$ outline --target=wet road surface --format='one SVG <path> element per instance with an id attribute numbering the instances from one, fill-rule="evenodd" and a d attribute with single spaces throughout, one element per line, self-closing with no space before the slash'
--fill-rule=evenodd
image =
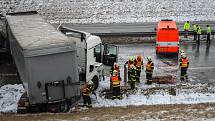
<path id="1" fill-rule="evenodd" d="M 189 59 L 190 64 L 188 72 L 190 83 L 215 83 L 215 45 L 213 41 L 210 45 L 208 45 L 204 42 L 200 43 L 200 45 L 195 44 L 197 43 L 191 42 L 182 42 L 180 46 L 180 49 L 182 49 L 186 52 Z M 123 64 L 130 58 L 128 57 L 134 57 L 139 54 L 143 56 L 145 65 L 147 61 L 145 57 L 150 56 L 152 56 L 155 66 L 154 75 L 171 75 L 176 76 L 176 77 L 179 82 L 180 72 L 178 69 L 178 61 L 177 57 L 172 56 L 174 57 L 165 56 L 157 57 L 155 51 L 155 46 L 156 45 L 147 43 L 148 44 L 135 44 L 123 45 L 119 45 L 119 53 L 118 64 L 119 62 L 121 69 L 122 67 L 121 73 L 121 77 L 123 77 L 123 72 L 124 72 L 123 68 Z M 145 79 L 145 74 L 143 70 L 141 74 L 142 81 L 143 80 Z"/>

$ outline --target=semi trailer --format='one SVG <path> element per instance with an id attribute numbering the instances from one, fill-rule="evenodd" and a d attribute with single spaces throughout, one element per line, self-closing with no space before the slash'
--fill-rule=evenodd
<path id="1" fill-rule="evenodd" d="M 12 13 L 6 15 L 7 23 L 7 28 L 8 38 L 10 45 L 10 51 L 17 68 L 19 76 L 21 80 L 26 91 L 21 98 L 18 103 L 18 112 L 25 112 L 29 110 L 34 111 L 39 111 L 43 110 L 46 111 L 59 112 L 63 112 L 68 110 L 70 105 L 80 99 L 80 85 L 78 76 L 77 55 L 77 51 L 76 47 L 75 38 L 69 38 L 57 30 L 51 25 L 44 20 L 39 15 L 34 12 L 26 12 L 22 13 Z"/>

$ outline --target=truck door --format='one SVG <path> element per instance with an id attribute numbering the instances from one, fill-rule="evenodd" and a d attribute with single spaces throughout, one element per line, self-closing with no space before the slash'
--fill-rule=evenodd
<path id="1" fill-rule="evenodd" d="M 103 51 L 104 49 L 103 54 L 103 63 L 104 65 L 113 66 L 116 61 L 117 63 L 118 55 L 118 47 L 114 45 L 107 44 L 103 44 Z"/>

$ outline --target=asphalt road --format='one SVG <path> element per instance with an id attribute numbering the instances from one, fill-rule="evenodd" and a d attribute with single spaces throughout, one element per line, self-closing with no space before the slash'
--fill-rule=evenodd
<path id="1" fill-rule="evenodd" d="M 215 43 L 213 42 L 212 41 L 211 45 L 207 45 L 205 42 L 201 42 L 199 46 L 198 45 L 194 43 L 182 42 L 180 46 L 180 49 L 182 49 L 186 52 L 190 62 L 190 66 L 188 71 L 190 83 L 214 83 L 215 85 L 215 75 L 214 77 L 215 71 Z M 175 56 L 171 57 L 169 55 L 165 56 L 159 56 L 161 57 L 156 56 L 155 52 L 155 48 L 154 44 L 132 44 L 128 45 L 119 45 L 119 57 L 118 61 L 120 65 L 122 68 L 121 72 L 123 75 L 124 70 L 123 69 L 123 64 L 132 56 L 134 57 L 139 54 L 145 57 L 151 55 L 155 64 L 155 68 L 154 75 L 171 75 L 176 76 L 176 77 L 179 82 L 180 75 L 180 71 L 176 68 L 178 68 L 178 60 Z M 141 73 L 142 80 L 145 80 L 145 73 Z M 146 58 L 144 58 L 144 62 L 146 63 Z"/>
<path id="2" fill-rule="evenodd" d="M 94 34 L 99 34 L 104 33 L 102 34 L 107 34 L 112 33 L 110 34 L 119 33 L 127 33 L 150 32 L 155 32 L 155 28 L 157 24 L 157 22 L 152 22 L 148 23 L 136 23 L 128 24 L 130 23 L 114 24 L 116 23 L 112 24 L 72 24 L 66 23 L 61 25 L 77 30 L 85 31 Z M 195 21 L 191 22 L 191 27 L 193 23 L 198 24 L 202 27 L 202 30 L 206 30 L 206 25 L 209 24 L 210 24 L 212 28 L 215 28 L 215 21 Z M 178 22 L 177 25 L 178 26 L 180 31 L 183 31 L 183 26 L 184 22 Z M 56 27 L 59 26 L 56 24 L 52 24 Z"/>

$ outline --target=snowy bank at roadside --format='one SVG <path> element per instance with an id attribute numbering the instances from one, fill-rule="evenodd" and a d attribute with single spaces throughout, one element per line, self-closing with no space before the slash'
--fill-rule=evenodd
<path id="1" fill-rule="evenodd" d="M 20 84 L 11 85 L 9 84 L 10 85 L 5 85 L 1 87 L 0 88 L 0 112 L 17 112 L 17 103 L 20 98 L 24 92 L 24 89 L 22 85 Z"/>
<path id="2" fill-rule="evenodd" d="M 203 92 L 199 91 L 201 86 L 202 85 L 203 86 L 202 89 L 203 91 L 207 86 L 203 84 L 201 84 L 195 85 L 187 84 L 188 86 L 186 87 L 190 87 L 194 86 L 194 89 L 180 89 L 180 87 L 178 88 L 176 92 L 177 92 L 175 96 L 170 94 L 167 92 L 163 90 L 161 90 L 152 94 L 148 95 L 144 95 L 141 91 L 141 89 L 138 89 L 136 93 L 128 95 L 123 94 L 123 99 L 119 100 L 118 99 L 116 100 L 107 99 L 103 96 L 97 96 L 97 99 L 94 99 L 96 98 L 92 96 L 92 97 L 94 101 L 94 107 L 109 107 L 128 106 L 148 105 L 153 105 L 172 104 L 190 104 L 209 103 L 215 103 L 215 95 L 214 91 Z M 101 81 L 99 89 L 97 91 L 97 95 L 104 90 L 109 88 L 109 79 L 107 76 L 104 81 Z M 140 85 L 142 86 L 138 88 L 143 88 L 150 87 L 145 85 L 146 86 L 142 87 L 144 85 Z M 209 89 L 214 87 L 209 87 L 208 90 L 211 90 Z M 199 87 L 199 90 L 196 89 Z M 168 87 L 168 85 L 165 86 Z"/>

